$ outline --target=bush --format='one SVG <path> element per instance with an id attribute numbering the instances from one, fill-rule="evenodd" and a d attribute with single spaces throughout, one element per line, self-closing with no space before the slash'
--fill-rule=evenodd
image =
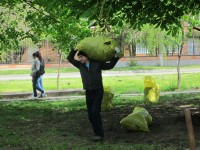
<path id="1" fill-rule="evenodd" d="M 128 62 L 128 66 L 131 66 L 129 67 L 134 66 L 138 66 L 137 62 L 134 60 L 130 60 L 132 61 Z"/>

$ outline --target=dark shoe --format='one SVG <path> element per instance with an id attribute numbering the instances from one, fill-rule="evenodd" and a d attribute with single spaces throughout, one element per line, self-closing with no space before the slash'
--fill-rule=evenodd
<path id="1" fill-rule="evenodd" d="M 92 140 L 92 141 L 97 142 L 103 142 L 103 137 L 101 136 L 94 136 Z"/>

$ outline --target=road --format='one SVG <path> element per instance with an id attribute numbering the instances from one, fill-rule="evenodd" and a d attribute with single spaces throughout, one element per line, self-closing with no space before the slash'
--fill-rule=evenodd
<path id="1" fill-rule="evenodd" d="M 175 69 L 164 69 L 162 70 L 137 70 L 129 71 L 103 71 L 102 75 L 103 77 L 116 76 L 127 76 L 144 75 L 148 75 L 165 74 L 176 74 L 177 72 L 177 70 Z M 0 80 L 31 80 L 31 76 L 28 74 L 18 74 L 14 75 L 0 75 Z M 80 73 L 78 72 L 75 72 L 71 73 L 61 73 L 60 78 L 80 78 Z M 184 69 L 186 68 L 182 69 L 181 68 L 181 73 L 199 73 L 200 71 L 200 69 L 198 68 L 190 68 Z M 57 73 L 46 73 L 43 78 L 57 78 Z"/>

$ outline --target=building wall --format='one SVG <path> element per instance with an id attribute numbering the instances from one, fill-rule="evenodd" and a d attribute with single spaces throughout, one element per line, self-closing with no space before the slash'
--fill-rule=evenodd
<path id="1" fill-rule="evenodd" d="M 43 42 L 40 48 L 37 46 L 31 46 L 25 49 L 24 54 L 23 53 L 21 63 L 23 64 L 28 63 L 32 63 L 33 60 L 32 55 L 34 52 L 39 51 L 40 51 L 41 54 L 46 63 L 57 63 L 59 60 L 59 55 L 57 51 L 58 50 L 54 50 L 51 44 L 47 41 Z"/>
<path id="2" fill-rule="evenodd" d="M 59 55 L 57 50 L 55 49 L 53 49 L 52 45 L 47 41 L 46 40 L 39 50 L 41 53 L 46 63 L 48 62 L 49 63 L 54 63 L 59 61 Z"/>

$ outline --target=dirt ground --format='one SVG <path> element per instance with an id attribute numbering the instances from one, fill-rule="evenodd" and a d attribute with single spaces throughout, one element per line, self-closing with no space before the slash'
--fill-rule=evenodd
<path id="1" fill-rule="evenodd" d="M 92 137 L 93 133 L 91 125 L 88 119 L 86 110 L 77 110 L 66 112 L 51 110 L 45 110 L 25 107 L 21 109 L 12 108 L 8 109 L 2 107 L 1 114 L 8 114 L 12 119 L 9 116 L 6 121 L 8 122 L 3 131 L 8 134 L 2 136 L 0 132 L 0 149 L 5 150 L 14 149 L 12 150 L 23 149 L 44 149 L 43 147 L 49 146 L 53 146 L 59 143 L 67 143 L 72 150 L 74 145 L 78 147 L 90 145 L 89 140 Z M 162 104 L 142 106 L 140 106 L 145 108 L 153 118 L 153 123 L 149 126 L 150 132 L 128 132 L 119 124 L 122 118 L 132 113 L 135 106 L 136 105 L 128 104 L 120 106 L 116 106 L 111 110 L 106 112 L 102 112 L 102 117 L 105 133 L 105 137 L 104 141 L 110 144 L 118 145 L 119 144 L 129 145 L 138 144 L 161 145 L 169 150 L 185 150 L 189 148 L 188 143 L 188 137 L 186 124 L 182 106 L 187 106 L 190 104 L 195 104 L 199 107 L 200 101 L 199 99 L 193 99 L 188 101 L 182 102 L 172 101 L 162 102 Z M 193 107 L 192 112 L 192 118 L 197 147 L 200 147 L 200 109 Z M 23 118 L 24 114 L 28 120 Z M 18 115 L 15 119 L 14 115 Z M 19 140 L 17 144 L 16 138 Z"/>
<path id="2" fill-rule="evenodd" d="M 183 112 L 183 108 L 180 107 L 180 105 L 188 105 L 187 103 L 183 103 L 179 104 L 180 103 L 174 101 L 170 103 L 165 103 L 164 105 L 146 106 L 146 110 L 152 115 L 153 121 L 151 125 L 149 126 L 150 132 L 129 132 L 124 129 L 119 123 L 121 119 L 129 114 L 133 111 L 134 106 L 125 106 L 114 108 L 113 110 L 106 112 L 102 112 L 102 116 L 105 133 L 105 141 L 112 143 L 125 142 L 123 143 L 152 144 L 163 144 L 167 147 L 173 146 L 177 148 L 177 150 L 182 150 L 188 148 L 188 137 L 187 130 L 184 113 Z M 74 130 L 77 132 L 75 133 L 81 136 L 86 136 L 86 137 L 92 133 L 89 122 L 87 119 L 87 115 L 81 111 L 75 116 L 80 118 L 76 123 L 81 125 L 81 127 Z M 198 141 L 200 141 L 200 115 L 199 108 L 193 107 L 192 112 L 191 110 L 192 116 L 193 126 L 197 144 L 198 147 Z M 193 100 L 194 102 L 198 100 Z"/>

